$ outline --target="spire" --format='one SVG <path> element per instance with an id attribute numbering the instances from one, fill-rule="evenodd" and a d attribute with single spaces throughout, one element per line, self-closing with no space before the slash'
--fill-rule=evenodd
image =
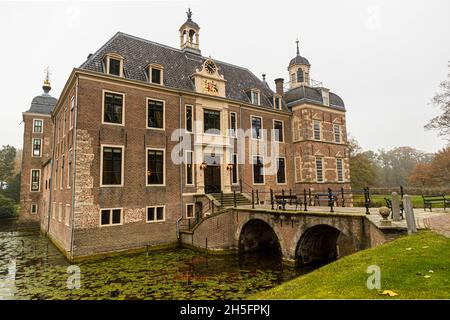
<path id="1" fill-rule="evenodd" d="M 296 41 L 297 51 L 297 56 L 300 56 L 299 47 L 299 41 L 298 36 Z"/>
<path id="2" fill-rule="evenodd" d="M 50 89 L 51 91 L 50 74 L 50 70 L 48 66 L 44 71 L 45 71 L 45 77 L 42 88 L 43 88 L 45 94 L 49 94 Z"/>

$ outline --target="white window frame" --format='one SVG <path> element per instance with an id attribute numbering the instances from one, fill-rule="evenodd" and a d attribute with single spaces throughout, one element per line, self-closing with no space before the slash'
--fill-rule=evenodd
<path id="1" fill-rule="evenodd" d="M 192 133 L 194 130 L 194 109 L 193 105 L 186 104 L 185 107 L 185 128 L 186 132 Z M 191 110 L 191 131 L 187 130 L 187 111 L 189 107 Z M 148 117 L 146 120 L 148 126 Z M 163 112 L 164 116 L 165 114 L 165 112 Z M 147 103 L 147 107 L 148 109 L 148 105 Z M 165 111 L 165 107 L 164 110 Z M 148 113 L 148 110 L 147 111 Z"/>
<path id="2" fill-rule="evenodd" d="M 162 187 L 166 186 L 166 149 L 164 148 L 147 147 L 146 149 L 146 153 L 145 174 L 145 183 L 146 187 Z M 163 184 L 148 184 L 148 150 L 163 151 L 163 166 L 164 164 L 163 171 Z"/>
<path id="3" fill-rule="evenodd" d="M 99 227 L 111 227 L 116 226 L 123 225 L 123 208 L 119 208 L 115 207 L 117 208 L 100 208 L 99 213 Z M 113 216 L 112 211 L 114 210 L 120 210 L 120 223 L 116 224 L 113 224 L 112 222 Z M 109 210 L 110 214 L 109 215 L 109 224 L 102 224 L 102 211 L 104 211 L 105 210 Z"/>
<path id="4" fill-rule="evenodd" d="M 106 54 L 103 60 L 106 65 L 105 67 L 106 73 L 106 74 L 114 76 L 118 76 L 110 73 L 110 59 L 119 60 L 120 62 L 120 72 L 119 77 L 123 77 L 123 68 L 124 58 L 121 56 L 117 54 L 107 53 L 109 54 Z"/>
<path id="5" fill-rule="evenodd" d="M 250 120 L 251 138 L 253 140 L 262 140 L 263 138 L 263 127 L 264 129 L 263 121 L 263 117 L 261 116 L 254 115 L 250 115 Z M 253 126 L 253 118 L 257 118 L 261 119 L 260 137 L 258 138 L 254 138 L 253 133 L 254 133 Z"/>
<path id="6" fill-rule="evenodd" d="M 318 120 L 313 120 L 313 140 L 318 141 L 322 141 L 322 121 Z M 318 123 L 319 125 L 319 139 L 316 138 L 315 129 L 315 124 Z"/>
<path id="7" fill-rule="evenodd" d="M 237 135 L 238 126 L 237 125 L 237 112 L 230 112 L 229 119 L 229 124 L 230 136 L 232 137 L 236 137 Z M 234 132 L 232 132 L 231 123 L 233 122 L 231 121 L 232 117 L 231 116 L 233 113 L 235 120 L 235 127 Z"/>
<path id="8" fill-rule="evenodd" d="M 287 166 L 286 157 L 282 156 L 276 156 L 275 158 L 277 169 L 277 173 L 275 175 L 276 185 L 287 185 L 286 164 Z M 285 182 L 283 183 L 279 183 L 278 180 L 278 159 L 284 159 L 284 172 Z"/>
<path id="9" fill-rule="evenodd" d="M 146 124 L 146 129 L 162 131 L 165 131 L 166 123 L 166 104 L 165 100 L 158 99 L 149 97 L 147 97 L 146 100 L 146 120 L 145 118 Z M 161 102 L 163 103 L 163 127 L 161 128 L 149 127 L 148 124 L 148 116 L 149 100 Z"/>
<path id="10" fill-rule="evenodd" d="M 109 187 L 107 188 L 114 187 L 123 187 L 124 183 L 124 174 L 125 146 L 121 145 L 101 144 L 100 149 L 100 187 Z M 103 184 L 103 153 L 104 155 L 103 149 L 106 147 L 116 148 L 120 148 L 122 149 L 121 170 L 121 184 L 119 185 L 107 185 Z"/>
<path id="11" fill-rule="evenodd" d="M 251 89 L 250 92 L 250 99 L 252 104 L 257 105 L 261 105 L 261 95 L 260 90 L 256 89 Z M 253 100 L 254 94 L 256 94 L 258 100 L 255 104 L 254 98 Z"/>
<path id="12" fill-rule="evenodd" d="M 63 204 L 64 203 L 60 202 L 58 204 L 58 211 L 57 218 L 58 222 L 62 222 L 63 208 Z"/>
<path id="13" fill-rule="evenodd" d="M 146 217 L 146 223 L 161 223 L 166 221 L 166 206 L 164 205 L 154 205 L 150 206 L 147 206 L 146 209 L 145 213 Z M 157 216 L 157 208 L 158 208 L 161 207 L 163 208 L 163 219 L 161 220 L 148 220 L 148 209 L 150 208 L 154 208 L 155 210 L 155 219 Z"/>
<path id="14" fill-rule="evenodd" d="M 34 158 L 38 158 L 42 157 L 42 139 L 40 138 L 32 138 L 32 145 L 31 156 Z M 35 140 L 39 140 L 40 142 L 39 155 L 34 155 L 34 142 Z"/>
<path id="15" fill-rule="evenodd" d="M 35 215 L 39 214 L 38 213 L 38 204 L 36 203 L 32 203 L 30 209 L 30 214 Z M 33 211 L 33 207 L 35 207 L 35 211 Z"/>
<path id="16" fill-rule="evenodd" d="M 316 178 L 316 182 L 319 183 L 324 183 L 325 181 L 324 161 L 324 158 L 322 157 L 315 157 L 315 164 Z M 323 180 L 319 181 L 319 178 L 317 166 L 317 160 L 321 159 L 321 165 L 322 179 Z"/>
<path id="17" fill-rule="evenodd" d="M 72 96 L 70 101 L 69 122 L 69 130 L 72 129 L 73 129 L 74 124 L 74 120 L 72 116 L 72 112 L 74 112 L 75 101 L 75 97 L 73 96 Z"/>
<path id="18" fill-rule="evenodd" d="M 344 175 L 344 162 L 342 158 L 336 158 L 336 181 L 340 183 L 341 183 L 345 182 Z M 338 164 L 339 160 L 341 164 L 341 178 L 343 179 L 339 179 L 339 173 Z"/>
<path id="19" fill-rule="evenodd" d="M 123 126 L 125 126 L 126 107 L 126 97 L 125 93 L 112 91 L 113 90 L 107 90 L 103 89 L 102 92 L 102 106 L 101 123 L 104 125 Z M 105 97 L 106 93 L 109 93 L 118 95 L 122 95 L 122 122 L 120 123 L 116 123 L 106 122 L 104 121 L 105 105 Z"/>
<path id="20" fill-rule="evenodd" d="M 272 141 L 274 141 L 276 143 L 284 143 L 285 141 L 285 132 L 284 127 L 285 129 L 284 122 L 285 121 L 277 119 L 273 119 L 272 121 L 273 125 L 272 124 L 273 133 L 273 137 Z M 282 126 L 282 140 L 280 141 L 275 140 L 275 122 L 281 122 Z"/>
<path id="21" fill-rule="evenodd" d="M 335 143 L 341 144 L 342 143 L 341 126 L 338 124 L 334 124 L 333 127 L 333 134 Z M 338 130 L 338 136 L 336 133 L 336 127 Z M 337 141 L 336 137 L 340 137 L 337 139 L 340 141 Z"/>
<path id="22" fill-rule="evenodd" d="M 193 186 L 195 185 L 194 168 L 194 162 L 195 164 L 194 157 L 194 152 L 191 150 L 185 150 L 185 185 L 188 186 Z M 191 153 L 191 163 L 192 179 L 192 183 L 188 183 L 187 181 L 187 177 L 188 167 L 187 169 L 188 161 L 188 153 Z M 147 154 L 148 156 L 148 153 Z"/>
<path id="23" fill-rule="evenodd" d="M 195 218 L 195 203 L 186 203 L 185 208 L 185 218 L 187 219 L 191 219 Z M 188 206 L 192 206 L 193 210 L 192 212 L 192 216 L 190 217 L 188 217 Z"/>
<path id="24" fill-rule="evenodd" d="M 252 178 L 252 184 L 255 185 L 265 185 L 265 173 L 264 160 L 264 156 L 260 155 L 252 155 L 252 162 L 251 166 Z M 263 182 L 261 183 L 255 183 L 254 176 L 254 167 L 253 167 L 255 163 L 254 158 L 256 157 L 260 157 L 262 160 L 262 165 L 263 163 L 262 169 L 263 173 L 262 174 L 263 178 Z"/>
<path id="25" fill-rule="evenodd" d="M 71 209 L 71 205 L 70 204 L 66 204 L 65 209 L 64 218 L 64 222 L 66 226 L 69 226 L 70 220 Z"/>
<path id="26" fill-rule="evenodd" d="M 164 68 L 162 65 L 158 64 L 150 64 L 147 66 L 149 83 L 151 84 L 158 85 L 163 85 L 164 83 Z M 160 70 L 161 77 L 160 78 L 161 83 L 154 83 L 152 77 L 152 69 L 156 69 Z"/>
<path id="27" fill-rule="evenodd" d="M 273 98 L 273 102 L 274 108 L 278 110 L 282 110 L 282 99 L 281 101 L 282 97 L 279 95 L 274 95 Z M 276 102 L 278 98 L 279 103 L 277 106 Z"/>
<path id="28" fill-rule="evenodd" d="M 41 169 L 30 169 L 30 192 L 40 192 L 41 190 Z M 39 186 L 38 190 L 32 190 L 32 185 L 33 171 L 38 171 L 39 173 L 39 180 L 38 184 Z"/>
<path id="29" fill-rule="evenodd" d="M 32 133 L 36 133 L 41 134 L 44 132 L 44 120 L 41 118 L 34 118 L 33 120 L 33 124 Z M 37 121 L 41 121 L 41 132 L 36 132 L 35 129 L 35 122 Z"/>
<path id="30" fill-rule="evenodd" d="M 56 218 L 56 202 L 52 202 L 52 219 L 55 220 Z"/>

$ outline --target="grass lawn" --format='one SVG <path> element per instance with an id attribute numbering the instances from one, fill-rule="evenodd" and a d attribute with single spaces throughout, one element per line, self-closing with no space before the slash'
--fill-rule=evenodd
<path id="1" fill-rule="evenodd" d="M 371 195 L 371 207 L 377 207 L 386 206 L 386 201 L 384 200 L 385 196 L 386 198 L 391 199 L 391 195 Z M 423 208 L 423 200 L 421 196 L 422 195 L 411 195 L 412 203 L 414 208 Z M 354 202 L 354 206 L 363 207 L 364 207 L 364 196 L 362 195 L 354 195 L 353 198 Z M 433 207 L 439 208 L 439 207 L 443 208 L 443 205 L 433 204 Z"/>
<path id="2" fill-rule="evenodd" d="M 450 299 L 450 239 L 429 231 L 422 231 L 417 234 L 409 236 L 405 236 L 380 246 L 362 251 L 343 258 L 303 276 L 297 278 L 278 286 L 250 297 L 250 299 L 399 299 Z M 366 273 L 367 267 L 372 265 L 380 266 L 381 273 L 381 290 L 369 290 L 366 285 L 368 277 L 372 274 Z M 392 290 L 399 295 L 392 297 L 379 294 L 385 290 Z"/>

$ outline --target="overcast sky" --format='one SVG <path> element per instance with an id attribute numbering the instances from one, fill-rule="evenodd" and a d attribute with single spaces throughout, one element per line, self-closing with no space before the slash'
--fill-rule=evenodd
<path id="1" fill-rule="evenodd" d="M 295 39 L 299 36 L 301 54 L 311 62 L 311 78 L 319 81 L 343 98 L 347 109 L 348 132 L 357 138 L 364 149 L 390 149 L 397 146 L 410 146 L 433 153 L 445 145 L 445 141 L 438 138 L 435 132 L 424 131 L 423 125 L 439 111 L 427 104 L 438 90 L 439 83 L 447 78 L 449 71 L 447 66 L 450 59 L 450 0 L 400 1 L 355 0 L 351 1 L 280 1 L 216 1 L 202 1 L 88 2 L 0 2 L 1 62 L 0 87 L 1 96 L 0 145 L 9 144 L 22 147 L 23 127 L 20 123 L 22 112 L 27 110 L 33 97 L 41 94 L 45 66 L 51 66 L 52 95 L 58 97 L 72 69 L 78 66 L 118 31 L 127 33 L 178 48 L 179 38 L 178 29 L 185 20 L 188 6 L 193 12 L 193 20 L 200 25 L 200 44 L 203 55 L 248 68 L 258 76 L 266 72 L 269 84 L 273 87 L 273 79 L 280 77 L 288 79 L 287 64 L 295 55 Z"/>

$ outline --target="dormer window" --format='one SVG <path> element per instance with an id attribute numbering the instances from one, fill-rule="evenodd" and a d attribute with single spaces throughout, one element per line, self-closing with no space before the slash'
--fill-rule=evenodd
<path id="1" fill-rule="evenodd" d="M 329 98 L 329 90 L 322 88 L 322 97 L 323 103 L 324 105 L 328 106 L 330 105 Z"/>
<path id="2" fill-rule="evenodd" d="M 162 85 L 163 83 L 163 68 L 161 65 L 155 64 L 150 64 L 147 68 L 149 82 L 153 84 L 157 84 Z"/>
<path id="3" fill-rule="evenodd" d="M 104 62 L 104 69 L 106 72 L 108 74 L 122 77 L 123 75 L 123 59 L 124 58 L 119 55 L 115 54 L 110 54 L 106 55 L 103 62 Z"/>
<path id="4" fill-rule="evenodd" d="M 251 91 L 251 103 L 256 105 L 260 105 L 260 92 L 258 90 L 254 89 L 252 90 Z"/>
<path id="5" fill-rule="evenodd" d="M 282 109 L 282 101 L 280 96 L 274 96 L 274 100 L 273 105 L 274 103 L 274 108 L 280 110 Z"/>

